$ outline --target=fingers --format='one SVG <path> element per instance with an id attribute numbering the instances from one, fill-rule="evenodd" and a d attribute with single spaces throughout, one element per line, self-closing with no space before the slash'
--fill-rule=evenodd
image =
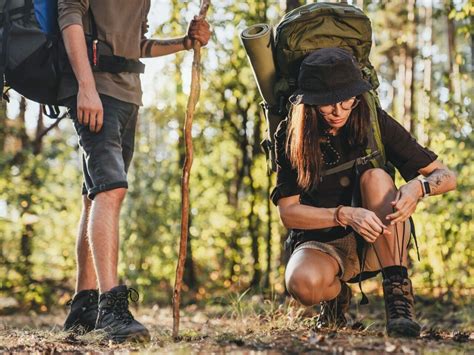
<path id="1" fill-rule="evenodd" d="M 96 128 L 95 132 L 97 133 L 102 129 L 103 125 L 103 110 L 101 109 L 98 113 L 97 115 Z"/>
<path id="2" fill-rule="evenodd" d="M 378 234 L 374 231 L 371 229 L 367 229 L 363 228 L 359 230 L 359 233 L 366 241 L 370 243 L 374 243 L 377 239 L 378 238 Z"/>
<path id="3" fill-rule="evenodd" d="M 372 219 L 376 228 L 377 231 L 380 230 L 379 234 L 390 234 L 390 232 L 387 227 L 378 217 L 375 213 L 372 215 Z"/>
<path id="4" fill-rule="evenodd" d="M 394 201 L 391 202 L 392 206 L 395 206 L 399 200 L 401 196 L 401 192 L 399 191 L 397 191 L 396 196 L 394 200 Z"/>
<path id="5" fill-rule="evenodd" d="M 83 110 L 83 120 L 82 124 L 87 127 L 88 126 L 89 126 L 91 118 L 91 112 L 88 110 Z"/>
<path id="6" fill-rule="evenodd" d="M 89 130 L 92 132 L 96 132 L 97 114 L 96 112 L 92 113 L 91 112 L 91 117 L 89 123 Z"/>
<path id="7" fill-rule="evenodd" d="M 387 216 L 388 217 L 386 218 L 391 220 L 390 225 L 394 225 L 397 223 L 403 222 L 407 220 L 411 215 L 414 212 L 414 208 L 412 208 L 408 209 L 400 210 L 394 213 Z"/>
<path id="8" fill-rule="evenodd" d="M 365 221 L 364 225 L 359 227 L 358 231 L 361 236 L 367 241 L 371 243 L 375 242 L 379 236 L 383 233 L 383 229 L 373 218 L 369 218 Z"/>
<path id="9" fill-rule="evenodd" d="M 407 198 L 402 197 L 394 206 L 394 213 L 387 215 L 386 220 L 390 221 L 390 225 L 394 225 L 394 224 L 402 222 L 408 219 L 415 210 L 417 205 L 416 201 L 407 197 Z"/>
<path id="10" fill-rule="evenodd" d="M 97 93 L 93 95 L 78 95 L 77 115 L 77 119 L 78 123 L 84 126 L 89 128 L 90 131 L 95 133 L 99 132 L 102 128 L 103 124 L 103 108 L 102 103 Z"/>
<path id="11" fill-rule="evenodd" d="M 203 19 L 198 19 L 195 17 L 196 18 L 191 21 L 188 32 L 188 36 L 193 40 L 196 40 L 200 42 L 202 46 L 205 46 L 208 42 L 211 35 L 210 26 L 208 22 Z"/>
<path id="12" fill-rule="evenodd" d="M 355 222 L 352 226 L 366 241 L 370 243 L 374 243 L 380 236 L 390 236 L 391 234 L 386 225 L 384 225 L 374 212 L 360 208 L 359 212 L 354 221 Z"/>
<path id="13" fill-rule="evenodd" d="M 82 125 L 83 123 L 84 112 L 82 108 L 79 107 L 79 104 L 77 107 L 76 113 L 77 111 L 77 118 L 78 122 Z"/>
<path id="14" fill-rule="evenodd" d="M 94 111 L 91 115 L 89 126 L 89 130 L 92 132 L 97 133 L 102 129 L 103 123 L 103 110 L 101 109 L 97 109 L 99 110 Z"/>

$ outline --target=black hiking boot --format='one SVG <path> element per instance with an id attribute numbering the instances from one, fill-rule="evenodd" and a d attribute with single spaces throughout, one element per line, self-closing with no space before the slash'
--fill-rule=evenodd
<path id="1" fill-rule="evenodd" d="M 321 310 L 316 323 L 316 328 L 319 329 L 332 327 L 339 328 L 344 327 L 347 323 L 347 321 L 344 314 L 349 310 L 350 303 L 352 296 L 352 292 L 349 286 L 345 282 L 341 282 L 341 290 L 338 296 L 334 299 L 329 301 L 325 301 L 321 302 Z"/>
<path id="2" fill-rule="evenodd" d="M 150 335 L 148 330 L 142 324 L 135 320 L 129 309 L 129 297 L 134 302 L 138 301 L 138 292 L 132 288 L 128 288 L 124 285 L 119 285 L 100 295 L 99 300 L 99 312 L 95 329 L 105 331 L 108 339 L 119 343 L 127 341 L 146 342 L 150 340 Z M 131 296 L 136 294 L 136 299 Z"/>
<path id="3" fill-rule="evenodd" d="M 98 313 L 98 291 L 93 289 L 89 290 L 83 290 L 78 293 L 66 304 L 70 306 L 70 310 L 63 327 L 64 331 L 73 331 L 79 334 L 83 334 L 94 329 Z"/>
<path id="4" fill-rule="evenodd" d="M 414 299 L 412 287 L 410 279 L 401 275 L 393 275 L 383 280 L 383 286 L 386 315 L 386 324 L 387 334 L 392 337 L 419 337 L 421 328 L 414 318 L 415 314 L 414 307 Z"/>

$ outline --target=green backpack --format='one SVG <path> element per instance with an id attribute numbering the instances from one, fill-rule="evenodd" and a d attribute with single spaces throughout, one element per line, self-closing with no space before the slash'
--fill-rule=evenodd
<path id="1" fill-rule="evenodd" d="M 375 90 L 379 85 L 376 73 L 369 59 L 370 50 L 372 45 L 372 32 L 370 20 L 360 9 L 345 2 L 339 3 L 313 3 L 302 6 L 288 13 L 282 18 L 275 31 L 275 56 L 277 75 L 274 92 L 278 105 L 272 107 L 268 106 L 264 107 L 269 125 L 269 137 L 263 144 L 271 163 L 271 169 L 275 172 L 276 166 L 273 155 L 274 143 L 274 134 L 279 122 L 288 115 L 288 98 L 296 89 L 300 64 L 308 54 L 318 49 L 330 47 L 337 47 L 347 50 L 353 54 L 360 66 L 364 78 L 372 85 L 373 89 L 364 95 L 370 109 L 372 128 L 368 143 L 367 156 L 359 159 L 370 160 L 374 167 L 380 167 L 385 165 L 386 160 L 377 118 L 377 109 L 380 105 L 377 94 Z M 323 175 L 329 175 L 344 170 L 357 163 L 353 161 L 326 171 Z"/>

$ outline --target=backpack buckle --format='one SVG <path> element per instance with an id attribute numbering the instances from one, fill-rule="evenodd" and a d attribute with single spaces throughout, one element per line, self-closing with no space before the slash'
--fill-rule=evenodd
<path id="1" fill-rule="evenodd" d="M 375 150 L 375 151 L 367 155 L 356 159 L 357 166 L 358 165 L 364 165 L 368 163 L 371 160 L 381 154 L 380 153 L 378 150 Z"/>

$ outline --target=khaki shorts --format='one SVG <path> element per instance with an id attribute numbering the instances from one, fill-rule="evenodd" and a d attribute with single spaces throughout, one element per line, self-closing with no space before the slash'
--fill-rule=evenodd
<path id="1" fill-rule="evenodd" d="M 357 247 L 356 238 L 352 232 L 345 237 L 328 242 L 307 241 L 300 244 L 293 251 L 292 256 L 300 250 L 305 249 L 314 249 L 325 253 L 333 257 L 337 262 L 340 268 L 338 276 L 341 280 L 346 282 L 358 276 L 361 272 L 359 258 L 357 254 Z M 372 244 L 365 243 L 366 251 L 364 274 L 367 272 L 373 274 L 370 277 L 375 275 L 381 269 Z M 354 282 L 359 280 L 353 280 Z"/>

